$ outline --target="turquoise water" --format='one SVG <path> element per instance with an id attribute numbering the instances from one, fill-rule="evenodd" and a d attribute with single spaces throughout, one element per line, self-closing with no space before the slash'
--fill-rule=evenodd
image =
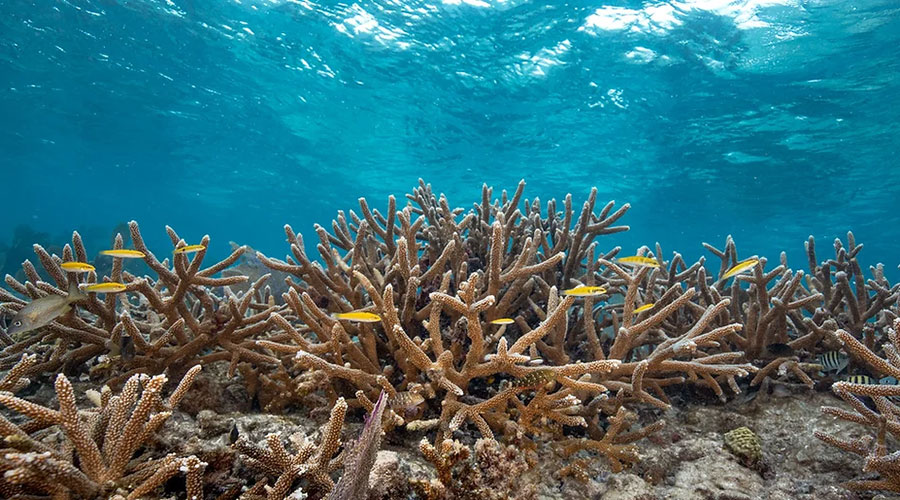
<path id="1" fill-rule="evenodd" d="M 601 248 L 659 243 L 692 259 L 704 255 L 702 240 L 721 247 L 727 234 L 734 235 L 741 253 L 776 257 L 785 249 L 793 267 L 806 267 L 802 244 L 809 234 L 819 237 L 820 259 L 829 256 L 830 241 L 852 229 L 865 246 L 862 263 L 885 262 L 896 277 L 900 236 L 900 127 L 900 57 L 900 8 L 896 1 L 689 0 L 669 2 L 367 1 L 349 4 L 300 1 L 4 1 L 0 7 L 0 151 L 5 209 L 0 225 L 0 242 L 12 240 L 15 226 L 24 225 L 60 245 L 72 229 L 83 230 L 98 251 L 118 223 L 138 219 L 151 246 L 170 248 L 163 225 L 172 225 L 190 242 L 208 233 L 217 257 L 226 254 L 231 239 L 279 256 L 287 251 L 281 227 L 287 222 L 310 237 L 314 221 L 328 227 L 337 210 L 355 209 L 361 195 L 382 209 L 390 192 L 402 198 L 422 177 L 459 207 L 479 201 L 482 183 L 511 190 L 522 177 L 528 182 L 525 196 L 544 200 L 571 192 L 578 206 L 594 185 L 602 199 L 631 203 L 630 232 L 605 238 Z"/>

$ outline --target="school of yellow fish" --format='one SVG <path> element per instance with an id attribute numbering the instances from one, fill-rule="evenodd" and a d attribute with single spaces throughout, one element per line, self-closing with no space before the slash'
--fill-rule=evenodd
<path id="1" fill-rule="evenodd" d="M 67 296 L 52 294 L 31 301 L 16 314 L 7 330 L 8 335 L 18 335 L 44 326 L 71 310 L 74 304 L 87 298 L 87 293 L 111 294 L 127 291 L 129 286 L 124 283 L 107 281 L 103 282 L 77 284 L 77 280 L 72 277 Z M 381 316 L 368 310 L 355 310 L 347 312 L 333 313 L 332 317 L 337 320 L 359 323 L 376 323 L 382 320 Z M 601 286 L 580 285 L 563 291 L 564 295 L 576 297 L 601 297 L 607 294 L 607 289 Z M 530 387 L 534 384 L 542 385 L 552 379 L 553 373 L 545 370 L 531 373 L 513 383 L 513 387 Z M 632 267 L 662 267 L 665 263 L 653 258 L 635 255 L 616 259 L 617 263 Z M 142 259 L 146 257 L 144 253 L 134 249 L 110 249 L 101 251 L 100 255 L 123 259 Z M 740 262 L 725 272 L 719 280 L 725 280 L 750 270 L 760 262 L 754 257 Z M 60 264 L 60 268 L 69 273 L 75 274 L 95 272 L 95 267 L 88 262 L 68 261 Z M 173 250 L 173 255 L 182 255 L 206 250 L 206 244 L 180 245 Z M 838 372 L 847 365 L 845 361 L 841 367 L 842 359 L 835 358 L 822 359 L 822 364 L 829 370 L 834 369 Z M 490 324 L 503 326 L 515 323 L 515 318 L 504 317 L 491 320 Z M 653 309 L 655 303 L 646 303 L 636 308 L 632 314 L 638 314 Z"/>
<path id="2" fill-rule="evenodd" d="M 20 335 L 46 325 L 71 310 L 73 304 L 88 298 L 87 293 L 99 293 L 106 294 L 119 293 L 128 290 L 128 286 L 124 283 L 107 281 L 103 282 L 79 284 L 73 276 L 69 281 L 69 288 L 65 296 L 52 294 L 30 301 L 13 317 L 7 330 L 7 335 Z M 134 249 L 110 249 L 101 251 L 99 255 L 123 259 L 142 259 L 146 257 L 144 253 Z M 95 272 L 96 268 L 91 263 L 76 261 L 67 261 L 59 264 L 60 268 L 68 273 L 76 274 Z M 185 254 L 205 250 L 207 246 L 200 244 L 177 247 L 172 254 Z"/>

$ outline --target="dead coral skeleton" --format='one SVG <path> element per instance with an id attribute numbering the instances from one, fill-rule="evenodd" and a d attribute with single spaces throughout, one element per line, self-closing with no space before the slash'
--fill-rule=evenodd
<path id="1" fill-rule="evenodd" d="M 17 397 L 8 392 L 0 392 L 0 404 L 28 418 L 27 422 L 18 426 L 0 416 L 0 431 L 4 435 L 0 458 L 0 491 L 6 498 L 41 493 L 56 499 L 69 498 L 118 498 L 131 500 L 148 497 L 169 479 L 179 473 L 186 474 L 188 498 L 202 498 L 202 476 L 206 465 L 195 456 L 179 458 L 169 454 L 163 458 L 142 461 L 132 459 L 138 450 L 147 445 L 188 391 L 201 367 L 195 365 L 183 378 L 167 399 L 162 398 L 161 392 L 167 380 L 164 375 L 155 376 L 135 375 L 128 379 L 120 394 L 114 396 L 108 386 L 92 396 L 98 408 L 78 411 L 72 385 L 64 375 L 59 374 L 54 382 L 60 410 L 54 410 Z M 58 428 L 64 437 L 62 446 L 57 448 L 39 439 L 49 428 Z"/>

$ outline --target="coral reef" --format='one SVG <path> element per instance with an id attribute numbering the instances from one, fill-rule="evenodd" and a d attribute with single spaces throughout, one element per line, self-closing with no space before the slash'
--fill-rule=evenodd
<path id="1" fill-rule="evenodd" d="M 896 382 L 900 375 L 900 354 L 897 349 L 900 344 L 900 318 L 894 320 L 893 328 L 887 328 L 887 335 L 890 343 L 884 346 L 885 357 L 881 357 L 847 331 L 838 329 L 837 335 L 852 355 L 869 367 L 872 372 L 885 377 L 893 377 L 893 382 L 868 384 L 845 382 L 835 383 L 832 387 L 833 392 L 849 405 L 852 410 L 831 406 L 824 406 L 821 411 L 841 419 L 870 427 L 871 434 L 858 439 L 845 439 L 818 430 L 814 435 L 827 443 L 865 458 L 863 472 L 877 472 L 879 479 L 849 481 L 844 485 L 851 490 L 880 490 L 900 492 L 900 453 L 890 451 L 887 436 L 900 437 L 900 407 L 896 402 L 900 389 Z"/>
<path id="2" fill-rule="evenodd" d="M 834 381 L 819 356 L 837 350 L 851 354 L 850 374 L 898 377 L 895 341 L 900 287 L 885 280 L 883 266 L 869 267 L 867 279 L 858 260 L 862 248 L 849 232 L 846 246 L 836 239 L 834 258 L 819 262 L 812 237 L 806 243 L 809 271 L 790 269 L 784 254 L 773 268 L 765 257 L 741 258 L 730 236 L 722 249 L 703 244 L 720 261 L 717 273 L 709 273 L 704 259 L 688 264 L 678 252 L 666 260 L 661 246 L 637 248 L 633 255 L 599 246 L 607 236 L 629 229 L 619 223 L 630 206 L 598 205 L 594 189 L 578 210 L 569 195 L 560 203 L 524 199 L 524 180 L 511 194 L 483 186 L 481 201 L 468 210 L 456 207 L 421 181 L 402 205 L 391 195 L 383 212 L 360 198 L 359 211 L 339 212 L 330 229 L 315 225 L 317 256 L 307 255 L 303 236 L 285 225 L 291 253 L 282 261 L 237 245 L 225 260 L 204 266 L 208 236 L 193 253 L 182 252 L 188 245 L 169 227 L 172 256 L 160 259 L 148 248 L 135 221 L 113 240 L 113 249 L 136 249 L 149 275 L 140 276 L 125 270 L 123 257 L 106 257 L 112 265 L 82 274 L 64 270 L 61 263 L 91 261 L 79 234 L 58 250 L 33 245 L 38 265 L 26 259 L 19 279 L 7 274 L 0 310 L 9 316 L 48 294 L 64 296 L 72 284 L 124 283 L 124 293 L 90 294 L 45 327 L 14 337 L 1 335 L 0 367 L 10 370 L 0 381 L 1 403 L 32 420 L 16 425 L 3 419 L 5 486 L 11 494 L 140 496 L 152 492 L 184 468 L 189 496 L 201 496 L 200 476 L 229 477 L 230 485 L 220 498 L 348 498 L 398 495 L 437 498 L 470 495 L 533 498 L 539 489 L 517 489 L 508 480 L 551 456 L 559 464 L 552 477 L 592 485 L 599 462 L 611 472 L 641 471 L 648 445 L 672 432 L 669 415 L 694 399 L 724 406 L 789 394 L 808 394 Z M 312 418 L 331 411 L 317 445 L 306 439 L 288 445 L 271 432 L 260 445 L 239 432 L 231 453 L 163 456 L 144 465 L 130 460 L 137 447 L 118 443 L 108 431 L 146 424 L 146 433 L 128 439 L 144 444 L 171 414 L 201 366 L 216 377 L 197 380 L 207 393 L 189 406 L 207 424 L 226 411 L 225 398 L 244 399 L 268 414 L 299 410 Z M 895 431 L 897 386 L 836 382 L 832 389 L 856 411 L 832 407 L 825 412 L 874 428 L 876 437 L 856 443 L 819 432 L 820 439 L 862 456 L 881 479 L 847 483 L 854 489 L 895 489 L 897 484 L 886 437 Z M 77 412 L 70 379 L 60 374 L 107 383 L 96 410 Z M 11 394 L 55 375 L 60 411 L 51 410 Z M 438 471 L 434 480 L 387 465 L 417 441 L 420 455 Z M 354 446 L 341 449 L 343 426 L 364 411 L 370 416 Z M 183 378 L 178 398 L 164 402 L 158 396 L 166 377 Z M 54 425 L 66 436 L 62 448 L 44 442 Z M 34 479 L 51 471 L 62 480 L 42 487 Z M 242 391 L 226 390 L 218 374 L 241 383 Z M 395 448 L 378 454 L 382 430 Z M 654 484 L 666 475 L 654 468 L 644 475 Z M 232 465 L 238 454 L 247 467 Z"/>
<path id="3" fill-rule="evenodd" d="M 185 369 L 194 364 L 230 361 L 232 372 L 240 362 L 263 364 L 279 361 L 255 351 L 255 342 L 247 339 L 268 329 L 267 318 L 278 306 L 260 302 L 259 291 L 267 276 L 254 283 L 248 292 L 238 295 L 231 293 L 226 286 L 247 281 L 245 276 L 213 277 L 237 261 L 244 249 L 240 247 L 224 260 L 201 270 L 205 249 L 189 258 L 184 254 L 173 254 L 171 268 L 167 258 L 160 262 L 144 243 L 137 222 L 128 225 L 134 248 L 145 255 L 143 260 L 158 276 L 154 279 L 134 276 L 123 270 L 123 258 L 114 257 L 110 275 L 102 277 L 90 271 L 80 285 L 107 281 L 126 283 L 126 295 L 107 294 L 102 301 L 93 293 L 85 303 L 79 304 L 85 313 L 64 315 L 40 331 L 5 348 L 0 356 L 0 365 L 9 364 L 27 349 L 40 357 L 32 369 L 35 373 L 74 369 L 91 360 L 101 362 L 93 368 L 101 372 L 118 374 L 109 382 L 114 385 L 137 373 L 159 374 L 173 365 Z M 6 283 L 14 291 L 32 300 L 51 294 L 65 295 L 71 280 L 80 280 L 79 274 L 64 271 L 59 265 L 64 261 L 87 261 L 87 252 L 77 231 L 70 244 L 63 247 L 62 256 L 52 255 L 38 245 L 33 248 L 42 267 L 55 283 L 44 282 L 32 263 L 27 259 L 22 266 L 29 281 L 22 283 L 7 274 Z M 4 290 L 0 290 L 3 312 L 15 313 L 27 302 Z M 174 248 L 186 245 L 171 228 L 166 228 Z M 123 239 L 120 234 L 115 240 L 114 249 L 123 249 Z M 211 292 L 214 287 L 226 287 L 224 297 Z M 200 243 L 205 246 L 209 243 L 206 236 Z"/>
<path id="4" fill-rule="evenodd" d="M 396 213 L 399 227 L 360 200 L 362 216 L 340 214 L 332 234 L 317 226 L 320 243 L 317 247 L 326 267 L 314 262 L 305 254 L 303 241 L 288 225 L 285 229 L 294 256 L 283 262 L 259 255 L 260 260 L 273 269 L 296 276 L 284 298 L 297 322 L 296 326 L 277 311 L 271 318 L 293 342 L 258 341 L 259 345 L 284 355 L 285 368 L 321 371 L 333 382 L 331 398 L 356 396 L 358 404 L 368 406 L 368 396 L 385 389 L 395 403 L 409 393 L 422 396 L 415 406 L 392 404 L 390 420 L 413 430 L 436 429 L 436 446 L 470 422 L 484 438 L 518 439 L 524 434 L 563 435 L 565 426 L 584 426 L 592 437 L 581 446 L 606 454 L 616 464 L 627 457 L 622 446 L 662 427 L 659 423 L 603 441 L 604 409 L 617 430 L 627 431 L 625 405 L 636 401 L 668 408 L 663 387 L 689 380 L 723 394 L 719 380 L 740 393 L 736 380 L 756 368 L 739 360 L 741 354 L 715 352 L 722 339 L 742 329 L 739 323 L 711 325 L 730 303 L 727 297 L 704 308 L 687 306 L 696 292 L 676 282 L 661 291 L 655 312 L 639 317 L 633 313 L 642 284 L 655 283 L 662 273 L 647 266 L 630 272 L 608 259 L 619 251 L 594 259 L 595 236 L 628 229 L 611 225 L 627 211 L 627 205 L 613 213 L 610 202 L 595 216 L 596 191 L 592 192 L 573 228 L 570 196 L 561 218 L 552 201 L 545 218 L 535 202 L 524 215 L 517 206 L 525 183 L 510 197 L 491 203 L 491 190 L 485 186 L 481 205 L 463 217 L 422 183 L 401 211 L 390 197 L 386 213 Z M 601 345 L 592 313 L 595 297 L 559 296 L 565 286 L 601 283 L 624 295 L 623 312 L 609 314 L 615 341 Z M 364 309 L 379 314 L 381 323 L 345 323 L 333 314 Z M 489 381 L 520 380 L 538 372 L 547 373 L 548 384 L 498 386 Z M 491 320 L 515 315 L 515 326 L 495 326 Z M 629 464 L 637 460 L 636 452 L 627 447 Z M 643 360 L 636 359 L 641 348 L 649 351 Z"/>
<path id="5" fill-rule="evenodd" d="M 17 425 L 0 416 L 4 442 L 0 455 L 0 490 L 7 498 L 40 492 L 56 498 L 118 498 L 131 500 L 147 496 L 180 471 L 187 474 L 186 486 L 189 498 L 200 498 L 202 494 L 202 475 L 206 464 L 194 456 L 180 458 L 170 455 L 157 459 L 132 462 L 133 455 L 158 431 L 187 392 L 201 367 L 195 366 L 185 376 L 167 399 L 163 400 L 160 392 L 168 379 L 163 375 L 152 377 L 137 375 L 130 377 L 119 395 L 113 396 L 109 388 L 93 394 L 97 409 L 79 411 L 71 382 L 62 373 L 56 377 L 55 386 L 60 410 L 53 410 L 17 397 L 8 392 L 0 392 L 0 404 L 29 418 L 27 422 Z M 48 428 L 57 428 L 63 432 L 63 443 L 57 448 L 48 443 L 52 435 L 47 433 Z M 32 357 L 25 357 L 10 373 L 15 373 L 34 361 Z"/>
<path id="6" fill-rule="evenodd" d="M 492 439 L 479 439 L 474 446 L 474 450 L 454 440 L 445 440 L 436 448 L 424 440 L 420 445 L 420 449 L 423 455 L 437 470 L 437 478 L 429 481 L 418 479 L 412 481 L 413 486 L 423 498 L 430 500 L 447 499 L 485 499 L 490 500 L 513 499 L 524 500 L 537 498 L 537 493 L 533 485 L 522 487 L 517 480 L 530 466 L 527 457 L 513 446 L 505 446 Z"/>

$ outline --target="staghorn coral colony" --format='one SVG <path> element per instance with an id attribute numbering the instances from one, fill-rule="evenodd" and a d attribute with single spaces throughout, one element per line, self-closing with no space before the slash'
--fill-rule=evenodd
<path id="1" fill-rule="evenodd" d="M 10 318 L 51 296 L 66 297 L 78 285 L 85 295 L 41 328 L 0 336 L 1 406 L 0 494 L 8 498 L 431 498 L 553 498 L 539 483 L 596 481 L 598 468 L 615 473 L 639 468 L 643 447 L 666 429 L 665 414 L 695 401 L 725 407 L 748 395 L 821 390 L 836 378 L 829 361 L 844 356 L 858 378 L 831 386 L 847 407 L 823 407 L 825 413 L 867 428 L 862 438 L 815 432 L 824 443 L 863 457 L 863 473 L 877 476 L 848 482 L 849 489 L 900 491 L 900 455 L 890 449 L 900 435 L 898 286 L 887 283 L 881 264 L 863 271 L 853 233 L 834 244 L 834 257 L 820 262 L 812 236 L 807 242 L 808 271 L 790 268 L 783 253 L 775 265 L 763 257 L 741 258 L 730 236 L 722 249 L 703 244 L 720 262 L 712 274 L 704 259 L 689 264 L 676 252 L 667 257 L 658 244 L 631 253 L 611 244 L 630 205 L 598 204 L 595 189 L 578 209 L 569 195 L 561 202 L 523 199 L 525 182 L 497 197 L 487 185 L 471 209 L 456 208 L 422 181 L 402 205 L 391 195 L 384 213 L 360 198 L 359 211 L 339 212 L 330 229 L 315 225 L 317 256 L 308 256 L 303 236 L 285 225 L 291 253 L 284 261 L 237 246 L 223 262 L 204 264 L 209 237 L 191 246 L 167 227 L 172 249 L 148 249 L 135 221 L 114 242 L 105 274 L 85 265 L 90 255 L 77 232 L 57 256 L 35 244 L 36 265 L 27 259 L 22 266 L 23 281 L 7 274 L 1 309 Z M 728 444 L 752 442 L 754 462 L 762 458 L 765 446 L 750 428 L 724 437 Z M 136 276 L 123 269 L 126 257 L 141 259 L 153 275 Z M 355 441 L 349 428 L 365 415 L 366 423 Z M 540 464 L 556 460 L 554 473 L 542 471 Z M 197 429 L 196 435 L 178 437 L 178 428 Z M 168 380 L 181 380 L 163 400 Z"/>

